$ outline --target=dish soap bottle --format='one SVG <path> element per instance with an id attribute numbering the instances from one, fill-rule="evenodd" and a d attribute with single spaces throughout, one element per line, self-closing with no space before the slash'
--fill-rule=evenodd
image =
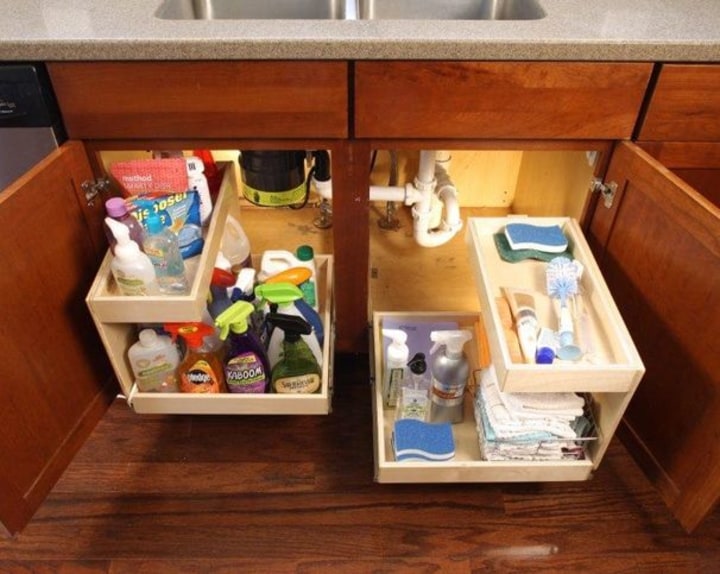
<path id="1" fill-rule="evenodd" d="M 176 344 L 167 335 L 158 335 L 155 330 L 148 328 L 140 331 L 139 340 L 132 345 L 128 351 L 128 357 L 138 390 L 142 392 L 175 392 L 179 390 L 176 373 L 180 358 Z"/>
<path id="2" fill-rule="evenodd" d="M 312 352 L 300 335 L 311 333 L 311 328 L 309 323 L 299 316 L 270 313 L 267 319 L 276 329 L 280 329 L 285 333 L 282 358 L 271 370 L 271 380 L 272 390 L 277 393 L 312 393 L 320 391 L 322 375 L 321 369 Z"/>
<path id="3" fill-rule="evenodd" d="M 138 244 L 131 240 L 129 227 L 106 216 L 105 223 L 116 239 L 115 253 L 110 265 L 113 276 L 122 295 L 131 296 L 137 296 L 154 295 L 158 293 L 158 286 L 154 266 L 148 256 L 140 250 Z"/>
<path id="4" fill-rule="evenodd" d="M 220 340 L 228 339 L 229 347 L 224 363 L 224 374 L 229 393 L 266 393 L 269 387 L 270 369 L 266 354 L 259 340 L 252 331 L 248 329 L 248 319 L 254 311 L 253 305 L 246 301 L 236 301 L 216 318 L 215 323 L 220 329 Z"/>
<path id="5" fill-rule="evenodd" d="M 150 258 L 155 268 L 160 291 L 165 294 L 176 295 L 182 295 L 188 293 L 188 281 L 185 274 L 184 262 L 180 253 L 178 237 L 165 223 L 161 214 L 154 211 L 152 205 L 147 205 L 148 214 L 144 221 L 146 233 L 143 243 L 143 249 Z M 164 218 L 169 222 L 169 215 Z"/>
<path id="6" fill-rule="evenodd" d="M 164 325 L 164 329 L 175 337 L 179 336 L 184 339 L 187 347 L 186 355 L 178 367 L 179 386 L 181 392 L 194 393 L 217 393 L 226 392 L 226 387 L 222 363 L 215 351 L 210 349 L 204 342 L 205 336 L 214 336 L 214 328 L 204 323 L 169 323 Z"/>
<path id="7" fill-rule="evenodd" d="M 434 344 L 430 351 L 431 357 L 431 391 L 430 422 L 436 423 L 449 422 L 455 424 L 463 421 L 463 404 L 464 392 L 469 374 L 469 367 L 467 359 L 463 351 L 464 344 L 473 337 L 469 330 L 431 331 L 430 337 Z"/>
<path id="8" fill-rule="evenodd" d="M 120 197 L 112 197 L 105 202 L 107 216 L 119 222 L 128 227 L 130 239 L 140 247 L 142 246 L 144 238 L 144 230 L 141 223 L 131 214 L 124 199 Z M 115 236 L 107 225 L 105 225 L 105 231 L 111 251 L 114 255 L 116 242 Z"/>
<path id="9" fill-rule="evenodd" d="M 399 329 L 382 328 L 382 335 L 392 339 L 391 343 L 386 347 L 383 377 L 383 383 L 382 392 L 384 405 L 389 408 L 394 408 L 397 404 L 398 394 L 403 382 L 406 378 L 407 370 L 407 364 L 409 356 L 409 350 L 407 344 L 407 333 Z"/>

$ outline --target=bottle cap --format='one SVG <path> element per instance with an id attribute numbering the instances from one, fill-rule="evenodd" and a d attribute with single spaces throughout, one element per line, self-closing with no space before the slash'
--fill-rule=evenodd
<path id="1" fill-rule="evenodd" d="M 106 211 L 108 215 L 114 218 L 120 217 L 128 213 L 129 211 L 124 199 L 120 197 L 114 197 L 107 200 L 105 204 Z"/>
<path id="2" fill-rule="evenodd" d="M 301 261 L 312 261 L 314 258 L 314 252 L 313 248 L 309 245 L 302 245 L 297 248 L 296 253 L 297 258 Z"/>
<path id="3" fill-rule="evenodd" d="M 539 347 L 536 353 L 535 362 L 538 364 L 552 364 L 555 358 L 555 354 L 553 350 L 549 347 Z"/>
<path id="4" fill-rule="evenodd" d="M 143 347 L 153 347 L 156 345 L 158 337 L 156 332 L 152 329 L 143 329 L 139 334 L 139 341 Z"/>

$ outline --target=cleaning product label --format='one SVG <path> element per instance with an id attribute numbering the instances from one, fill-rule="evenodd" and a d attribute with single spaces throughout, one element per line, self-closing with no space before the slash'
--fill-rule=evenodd
<path id="1" fill-rule="evenodd" d="M 210 364 L 204 360 L 198 360 L 191 367 L 181 374 L 180 379 L 181 379 L 180 390 L 183 392 L 198 393 L 217 393 L 221 392 L 221 385 Z"/>
<path id="2" fill-rule="evenodd" d="M 465 383 L 457 384 L 444 384 L 433 377 L 432 392 L 432 401 L 436 404 L 443 406 L 455 406 L 463 404 L 463 396 L 465 387 Z"/>
<path id="3" fill-rule="evenodd" d="M 279 378 L 273 383 L 275 392 L 280 393 L 312 393 L 320 389 L 321 383 L 321 379 L 319 375 L 314 373 L 304 375 L 292 376 Z"/>
<path id="4" fill-rule="evenodd" d="M 247 352 L 236 356 L 229 360 L 225 368 L 226 382 L 231 393 L 265 393 L 267 382 L 267 374 L 259 358 L 253 352 Z"/>
<path id="5" fill-rule="evenodd" d="M 384 389 L 385 401 L 386 406 L 390 407 L 394 407 L 397 405 L 398 393 L 400 386 L 403 382 L 405 377 L 405 372 L 404 368 L 394 368 L 389 370 L 387 381 L 387 387 Z"/>
<path id="6" fill-rule="evenodd" d="M 136 383 L 138 388 L 141 392 L 151 392 L 155 391 L 168 392 L 178 391 L 177 383 L 175 378 L 173 365 L 166 361 L 164 356 L 161 353 L 153 362 L 146 360 L 138 361 L 137 366 L 138 370 Z"/>

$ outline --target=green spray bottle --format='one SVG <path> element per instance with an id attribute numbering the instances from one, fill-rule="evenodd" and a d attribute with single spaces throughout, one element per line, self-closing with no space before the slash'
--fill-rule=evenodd
<path id="1" fill-rule="evenodd" d="M 301 317 L 276 313 L 270 313 L 267 318 L 271 325 L 285 333 L 282 344 L 283 350 L 282 356 L 277 364 L 272 368 L 271 377 L 272 390 L 277 393 L 312 393 L 320 391 L 322 384 L 322 371 L 310 348 L 301 336 L 311 333 L 311 325 Z"/>
<path id="2" fill-rule="evenodd" d="M 248 319 L 254 311 L 254 306 L 246 301 L 237 301 L 216 317 L 215 324 L 220 330 L 220 340 L 228 340 L 229 346 L 224 363 L 224 370 L 225 380 L 230 393 L 263 393 L 267 391 L 271 371 L 265 351 L 261 343 L 253 331 L 248 328 Z"/>

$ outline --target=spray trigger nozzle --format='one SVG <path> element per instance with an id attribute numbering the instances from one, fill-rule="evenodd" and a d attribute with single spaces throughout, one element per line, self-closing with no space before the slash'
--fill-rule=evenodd
<path id="1" fill-rule="evenodd" d="M 434 343 L 429 353 L 432 354 L 440 347 L 444 345 L 446 348 L 448 356 L 461 356 L 465 342 L 473 338 L 471 332 L 467 330 L 444 330 L 442 331 L 431 331 L 430 338 Z"/>

